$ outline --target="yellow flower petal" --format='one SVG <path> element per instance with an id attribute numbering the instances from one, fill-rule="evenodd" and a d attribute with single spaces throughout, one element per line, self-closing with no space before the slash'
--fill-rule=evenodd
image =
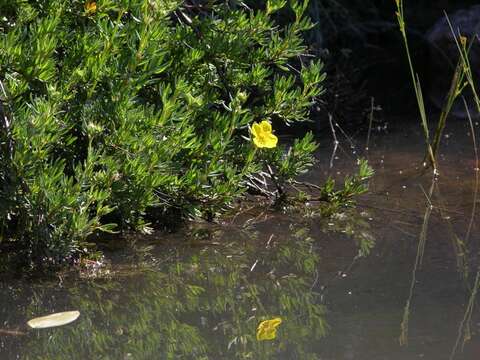
<path id="1" fill-rule="evenodd" d="M 277 327 L 282 323 L 282 319 L 280 317 L 276 317 L 278 318 L 275 318 L 269 321 L 272 326 Z"/>
<path id="2" fill-rule="evenodd" d="M 277 136 L 273 135 L 274 134 L 269 134 L 265 139 L 265 146 L 263 147 L 270 148 L 274 148 L 277 146 L 278 140 Z"/>
<path id="3" fill-rule="evenodd" d="M 88 0 L 87 0 L 84 6 L 86 12 L 90 14 L 95 13 L 97 9 L 97 6 L 96 1 Z"/>
<path id="4" fill-rule="evenodd" d="M 254 136 L 253 139 L 254 145 L 259 148 L 260 148 L 264 147 L 263 138 L 258 137 Z"/>
<path id="5" fill-rule="evenodd" d="M 263 120 L 260 124 L 261 127 L 263 132 L 270 133 L 272 132 L 272 128 L 271 124 L 267 121 Z"/>
<path id="6" fill-rule="evenodd" d="M 278 138 L 272 133 L 272 128 L 269 122 L 264 120 L 260 123 L 253 123 L 251 128 L 251 132 L 253 136 L 253 141 L 255 145 L 260 148 L 275 148 L 278 142 Z"/>
<path id="7" fill-rule="evenodd" d="M 262 134 L 262 129 L 259 123 L 253 123 L 251 130 L 253 136 L 255 137 L 260 136 L 261 132 Z"/>
<path id="8" fill-rule="evenodd" d="M 272 340 L 276 338 L 276 334 L 277 328 L 282 322 L 282 318 L 274 318 L 274 319 L 262 321 L 258 326 L 257 328 L 257 332 L 256 337 L 258 341 L 268 340 Z"/>

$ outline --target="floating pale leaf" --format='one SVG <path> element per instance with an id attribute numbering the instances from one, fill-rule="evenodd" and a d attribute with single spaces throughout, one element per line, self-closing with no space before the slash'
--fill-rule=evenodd
<path id="1" fill-rule="evenodd" d="M 36 329 L 48 328 L 60 326 L 68 324 L 76 320 L 80 315 L 80 311 L 70 311 L 68 312 L 64 312 L 51 314 L 46 316 L 35 318 L 27 322 L 27 323 L 31 328 Z"/>

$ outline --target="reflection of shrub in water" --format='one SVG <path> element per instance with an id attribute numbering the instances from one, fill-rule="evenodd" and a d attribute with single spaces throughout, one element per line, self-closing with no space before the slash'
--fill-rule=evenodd
<path id="1" fill-rule="evenodd" d="M 135 359 L 208 358 L 253 358 L 273 358 L 277 356 L 304 359 L 314 357 L 315 351 L 312 347 L 326 334 L 325 309 L 312 289 L 320 259 L 319 254 L 311 251 L 312 240 L 307 238 L 292 238 L 287 241 L 269 246 L 258 246 L 258 239 L 251 239 L 242 246 L 235 242 L 221 248 L 209 247 L 191 255 L 181 254 L 178 258 L 168 259 L 159 268 L 153 267 L 142 272 L 104 282 L 91 282 L 70 288 L 62 297 L 68 299 L 69 304 L 82 312 L 82 317 L 74 325 L 55 332 L 42 332 L 23 347 L 23 351 L 53 359 L 60 359 L 63 355 L 75 353 L 84 358 L 102 357 L 123 358 L 128 354 Z M 256 337 L 257 326 L 260 322 L 278 316 L 284 320 L 273 342 L 259 342 Z M 26 313 L 30 314 L 43 303 L 27 307 Z M 50 294 L 37 294 L 37 299 L 48 298 Z M 256 267 L 252 270 L 252 265 L 257 261 Z M 244 236 L 236 232 L 235 237 Z"/>
<path id="2" fill-rule="evenodd" d="M 355 236 L 370 233 L 368 214 L 353 211 L 331 218 L 329 227 L 320 223 L 315 215 L 307 217 L 297 211 L 295 215 L 267 220 L 265 232 L 260 225 L 241 227 L 206 227 L 202 224 L 184 237 L 210 240 L 209 246 L 181 246 L 166 252 L 164 246 L 136 246 L 138 242 L 133 243 L 131 258 L 111 267 L 108 276 L 79 282 L 67 276 L 61 289 L 54 283 L 50 286 L 29 284 L 24 291 L 17 289 L 5 291 L 7 303 L 15 306 L 14 312 L 8 307 L 4 309 L 4 318 L 8 324 L 16 324 L 15 318 L 57 311 L 62 306 L 81 311 L 82 315 L 76 323 L 61 329 L 38 332 L 32 337 L 22 339 L 21 348 L 11 352 L 53 359 L 60 359 L 75 353 L 80 358 L 132 358 L 136 359 L 205 358 L 243 359 L 248 358 L 291 358 L 302 359 L 317 358 L 323 346 L 321 340 L 328 330 L 325 307 L 318 292 L 326 277 L 330 279 L 331 272 L 325 269 L 324 231 L 343 233 L 354 238 L 356 245 L 341 240 L 350 250 L 358 248 L 362 256 L 365 244 Z M 257 327 L 260 321 L 281 317 L 283 326 L 277 328 L 276 340 L 257 342 Z M 279 220 L 283 222 L 270 239 L 271 229 L 279 225 Z M 144 259 L 139 267 L 138 257 Z"/>

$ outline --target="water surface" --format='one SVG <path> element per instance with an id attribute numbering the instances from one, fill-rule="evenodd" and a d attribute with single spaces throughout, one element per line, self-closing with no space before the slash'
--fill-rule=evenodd
<path id="1" fill-rule="evenodd" d="M 419 127 L 414 125 L 384 133 L 373 132 L 367 153 L 364 138 L 344 140 L 334 154 L 332 141 L 325 139 L 318 153 L 319 163 L 306 180 L 320 184 L 329 174 L 339 178 L 352 172 L 359 154 L 367 157 L 376 172 L 369 194 L 361 198 L 357 209 L 345 211 L 331 219 L 322 219 L 315 214 L 315 203 L 305 211 L 275 212 L 251 203 L 244 204 L 236 217 L 215 225 L 199 224 L 175 234 L 132 238 L 118 246 L 110 243 L 105 250 L 106 266 L 62 273 L 45 279 L 6 276 L 0 285 L 0 359 L 384 359 L 476 359 L 480 357 L 480 320 L 476 305 L 478 240 L 475 158 L 468 124 L 455 120 L 447 129 L 440 156 L 440 177 L 433 178 L 431 171 L 422 172 L 423 144 Z M 64 327 L 41 330 L 27 330 L 24 323 L 34 317 L 67 310 L 79 310 L 82 314 L 77 321 Z M 275 341 L 258 341 L 255 333 L 260 320 L 282 318 Z"/>

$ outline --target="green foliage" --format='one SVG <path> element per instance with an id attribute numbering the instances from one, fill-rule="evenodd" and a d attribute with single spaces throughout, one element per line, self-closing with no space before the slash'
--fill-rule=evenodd
<path id="1" fill-rule="evenodd" d="M 241 2 L 211 1 L 202 5 L 188 4 L 178 0 L 98 0 L 95 11 L 87 11 L 83 0 L 0 0 L 0 80 L 6 87 L 5 112 L 12 121 L 11 130 L 2 132 L 2 143 L 12 141 L 13 149 L 2 146 L 0 182 L 0 234 L 3 239 L 15 239 L 31 258 L 57 260 L 78 252 L 87 236 L 96 231 L 111 231 L 126 227 L 148 231 L 149 220 L 165 224 L 192 217 L 213 218 L 251 187 L 250 177 L 263 172 L 269 160 L 282 182 L 290 180 L 313 164 L 312 152 L 316 149 L 311 134 L 289 147 L 282 146 L 269 153 L 255 149 L 249 138 L 249 125 L 255 121 L 268 120 L 274 124 L 308 120 L 310 107 L 323 90 L 321 85 L 325 77 L 320 62 L 309 62 L 303 57 L 307 51 L 301 34 L 314 25 L 304 16 L 307 1 L 269 1 L 267 7 L 253 9 Z M 293 21 L 285 26 L 279 26 L 273 13 L 277 10 L 291 12 Z"/>
<path id="2" fill-rule="evenodd" d="M 336 183 L 334 179 L 330 178 L 327 180 L 321 192 L 321 198 L 336 206 L 350 205 L 354 200 L 354 196 L 366 193 L 368 190 L 368 185 L 367 181 L 373 176 L 374 172 L 372 168 L 368 164 L 366 160 L 360 159 L 357 173 L 351 176 L 347 176 L 344 181 L 344 185 L 339 189 L 335 188 Z"/>

